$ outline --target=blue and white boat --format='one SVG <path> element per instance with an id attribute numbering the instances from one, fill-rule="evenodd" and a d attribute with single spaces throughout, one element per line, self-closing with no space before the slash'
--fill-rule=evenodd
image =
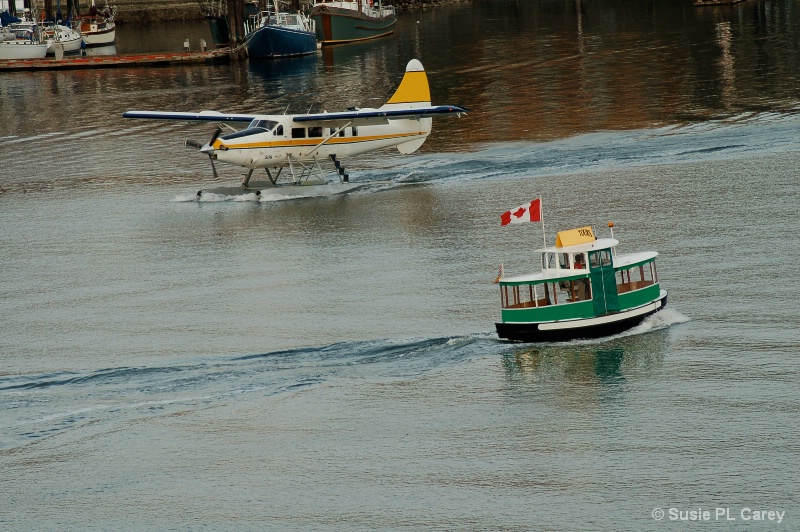
<path id="1" fill-rule="evenodd" d="M 279 9 L 278 0 L 274 0 L 267 11 L 263 11 L 248 20 L 245 39 L 245 45 L 250 58 L 276 58 L 309 55 L 317 52 L 317 41 L 313 21 L 300 12 L 291 13 Z"/>

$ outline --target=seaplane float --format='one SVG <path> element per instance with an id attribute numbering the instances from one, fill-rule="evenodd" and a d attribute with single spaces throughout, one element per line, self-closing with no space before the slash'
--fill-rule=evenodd
<path id="1" fill-rule="evenodd" d="M 369 182 L 350 182 L 349 175 L 342 163 L 344 159 L 376 150 L 395 147 L 403 154 L 411 154 L 420 148 L 432 130 L 432 118 L 445 115 L 464 115 L 468 109 L 453 105 L 432 106 L 427 75 L 421 63 L 415 58 L 408 63 L 401 83 L 391 98 L 380 108 L 352 108 L 342 112 L 326 112 L 315 114 L 228 114 L 216 111 L 184 112 L 131 110 L 123 113 L 124 118 L 219 122 L 208 143 L 185 141 L 185 146 L 194 147 L 210 158 L 214 178 L 218 178 L 215 161 L 241 166 L 247 171 L 240 185 L 199 191 L 198 196 L 208 192 L 233 196 L 254 193 L 258 196 L 265 192 L 289 197 L 335 194 L 363 186 Z M 253 171 L 264 168 L 268 180 L 251 181 Z M 322 164 L 333 166 L 329 169 L 336 177 L 329 180 Z M 237 130 L 228 124 L 237 122 L 248 123 L 243 129 Z M 222 135 L 224 126 L 233 131 Z M 315 187 L 319 192 L 310 192 L 308 187 Z"/>
<path id="2" fill-rule="evenodd" d="M 618 254 L 616 250 L 619 241 L 613 238 L 613 223 L 609 223 L 612 237 L 597 239 L 591 226 L 558 232 L 554 246 L 546 246 L 533 252 L 541 260 L 541 271 L 506 278 L 502 264 L 495 282 L 500 285 L 501 305 L 501 321 L 496 323 L 497 334 L 502 339 L 525 342 L 546 342 L 605 337 L 623 332 L 641 323 L 646 317 L 663 309 L 667 303 L 667 291 L 660 287 L 655 262 L 659 253 L 651 251 L 626 254 Z M 541 221 L 541 202 L 537 200 L 501 215 L 502 225 L 524 221 Z"/>

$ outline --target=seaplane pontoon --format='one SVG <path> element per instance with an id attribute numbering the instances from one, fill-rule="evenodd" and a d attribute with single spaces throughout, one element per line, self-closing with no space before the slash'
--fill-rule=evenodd
<path id="1" fill-rule="evenodd" d="M 501 298 L 501 322 L 495 323 L 499 338 L 524 342 L 557 341 L 608 336 L 624 331 L 640 323 L 648 316 L 664 308 L 667 302 L 667 291 L 660 288 L 655 262 L 658 252 L 618 254 L 615 247 L 620 243 L 613 237 L 613 223 L 608 225 L 612 228 L 611 238 L 596 239 L 591 226 L 559 232 L 554 246 L 534 250 L 543 263 L 541 272 L 499 279 Z"/>

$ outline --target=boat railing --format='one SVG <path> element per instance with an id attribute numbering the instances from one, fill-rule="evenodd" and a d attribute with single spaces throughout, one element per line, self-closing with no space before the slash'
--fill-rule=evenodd
<path id="1" fill-rule="evenodd" d="M 339 7 L 362 12 L 372 17 L 380 18 L 381 17 L 395 16 L 395 9 L 393 5 L 384 6 L 381 1 L 363 0 L 350 1 L 330 0 L 320 0 L 317 4 L 334 4 L 334 7 Z"/>
<path id="2" fill-rule="evenodd" d="M 309 20 L 306 16 L 299 12 L 295 13 L 277 12 L 273 9 L 268 9 L 255 15 L 251 15 L 245 22 L 245 33 L 247 34 L 252 32 L 259 28 L 270 26 L 280 26 L 305 31 L 314 31 L 313 21 Z"/>

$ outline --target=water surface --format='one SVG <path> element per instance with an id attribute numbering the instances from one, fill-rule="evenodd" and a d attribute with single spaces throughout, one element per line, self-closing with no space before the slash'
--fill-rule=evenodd
<path id="1" fill-rule="evenodd" d="M 330 530 L 417 529 L 596 530 L 797 528 L 800 290 L 796 287 L 798 196 L 798 15 L 793 2 L 750 2 L 698 11 L 689 4 L 662 1 L 639 5 L 604 2 L 472 2 L 401 16 L 395 36 L 367 44 L 339 47 L 301 60 L 167 68 L 8 73 L 0 77 L 0 316 L 0 524 L 6 529 L 227 529 Z M 341 196 L 293 201 L 194 201 L 196 189 L 238 182 L 241 171 L 221 165 L 215 181 L 207 160 L 181 143 L 211 137 L 213 125 L 122 120 L 124 109 L 299 112 L 378 106 L 391 94 L 413 56 L 427 67 L 434 103 L 464 104 L 469 116 L 436 120 L 430 140 L 412 157 L 388 151 L 348 161 L 352 179 L 384 179 L 391 184 Z M 541 225 L 499 227 L 499 213 L 542 195 L 546 233 L 592 223 L 603 237 L 611 219 L 623 251 L 658 250 L 661 283 L 670 292 L 668 308 L 626 334 L 597 341 L 528 345 L 499 342 L 493 330 L 500 300 L 492 280 L 501 261 L 509 275 L 529 271 L 542 238 Z M 684 522 L 652 519 L 654 508 L 689 510 L 728 508 L 737 521 Z M 120 26 L 119 51 L 151 50 L 158 29 Z M 784 511 L 782 524 L 742 520 L 743 508 Z M 181 27 L 180 39 L 200 40 L 205 27 Z"/>

